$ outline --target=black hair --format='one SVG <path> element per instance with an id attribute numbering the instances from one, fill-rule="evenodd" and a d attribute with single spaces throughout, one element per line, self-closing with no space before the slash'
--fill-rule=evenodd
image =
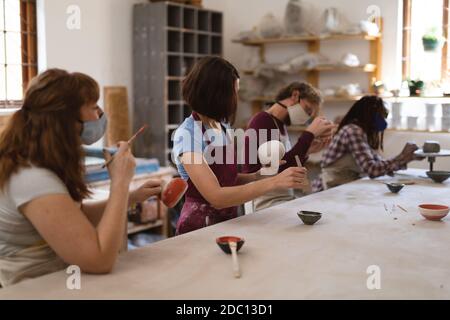
<path id="1" fill-rule="evenodd" d="M 366 95 L 354 103 L 353 105 L 339 124 L 338 131 L 346 125 L 351 124 L 359 125 L 366 134 L 368 138 L 368 142 L 371 148 L 376 150 L 380 149 L 383 150 L 383 144 L 384 132 L 378 132 L 375 123 L 376 114 L 378 114 L 385 118 L 388 116 L 388 111 L 384 104 L 382 98 L 374 95 Z"/>

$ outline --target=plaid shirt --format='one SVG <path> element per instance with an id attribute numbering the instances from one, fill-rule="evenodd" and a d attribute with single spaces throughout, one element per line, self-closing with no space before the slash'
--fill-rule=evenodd
<path id="1" fill-rule="evenodd" d="M 400 157 L 384 160 L 369 146 L 367 136 L 362 129 L 362 128 L 354 124 L 348 124 L 340 129 L 338 133 L 333 138 L 332 142 L 322 155 L 321 167 L 324 168 L 329 166 L 346 154 L 349 153 L 352 155 L 362 172 L 366 173 L 370 178 L 374 178 L 380 176 L 391 173 L 398 170 L 406 168 L 406 162 Z M 313 181 L 313 191 L 321 191 L 323 188 L 321 177 Z"/>

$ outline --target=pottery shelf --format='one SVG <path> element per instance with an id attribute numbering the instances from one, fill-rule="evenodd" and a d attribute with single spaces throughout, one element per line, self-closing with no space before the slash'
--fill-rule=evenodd
<path id="1" fill-rule="evenodd" d="M 424 133 L 449 133 L 449 130 L 436 130 L 418 129 L 405 129 L 397 128 L 399 129 L 390 128 L 388 129 L 386 129 L 386 131 L 397 132 L 405 132 Z"/>
<path id="2" fill-rule="evenodd" d="M 172 145 L 171 136 L 176 129 L 192 112 L 183 99 L 181 90 L 184 77 L 198 60 L 204 57 L 213 55 L 222 57 L 223 47 L 223 14 L 220 12 L 172 2 L 157 2 L 155 3 L 142 3 L 134 5 L 133 52 L 133 65 L 135 113 L 133 126 L 136 130 L 141 126 L 143 121 L 151 121 L 151 125 L 135 143 L 136 155 L 140 157 L 156 157 L 163 166 L 173 165 L 170 155 Z"/>
<path id="3" fill-rule="evenodd" d="M 278 44 L 276 43 L 285 44 L 289 43 L 310 42 L 322 41 L 333 40 L 361 40 L 374 41 L 381 38 L 381 34 L 375 35 L 369 35 L 361 33 L 361 34 L 350 35 L 344 34 L 337 34 L 322 36 L 307 36 L 287 37 L 267 39 L 236 40 L 232 40 L 232 42 L 241 44 L 249 46 L 263 46 L 267 44 Z"/>
<path id="4" fill-rule="evenodd" d="M 335 65 L 322 66 L 307 70 L 302 70 L 306 75 L 306 80 L 315 87 L 319 88 L 319 81 L 320 73 L 325 72 L 363 72 L 367 73 L 368 81 L 368 86 L 370 93 L 374 92 L 372 86 L 375 81 L 381 79 L 382 33 L 376 35 L 358 34 L 349 35 L 343 34 L 336 34 L 321 36 L 308 36 L 286 37 L 275 39 L 261 39 L 239 40 L 233 40 L 234 43 L 239 43 L 243 45 L 257 47 L 259 51 L 259 59 L 262 64 L 266 62 L 266 48 L 268 45 L 285 44 L 291 44 L 306 43 L 308 53 L 320 53 L 320 43 L 323 41 L 347 41 L 352 40 L 367 41 L 369 44 L 369 60 L 368 64 L 358 67 L 351 67 Z M 252 112 L 254 114 L 262 110 L 265 103 L 272 101 L 272 99 L 265 100 L 264 97 L 256 97 L 251 100 Z M 356 101 L 352 97 L 348 98 L 332 97 L 324 99 L 325 102 L 343 102 Z M 252 75 L 255 73 L 251 70 L 243 70 L 244 74 Z M 382 30 L 382 19 L 380 19 L 380 30 Z"/>
<path id="5" fill-rule="evenodd" d="M 324 99 L 325 102 L 349 102 L 358 101 L 362 96 L 363 95 L 359 95 L 357 96 L 348 96 L 344 97 L 334 96 L 325 96 Z M 253 98 L 252 97 L 252 101 L 260 103 L 265 103 L 274 102 L 275 98 L 276 97 L 262 96 L 258 96 Z"/>
<path id="6" fill-rule="evenodd" d="M 333 65 L 319 66 L 315 68 L 307 69 L 303 69 L 299 71 L 299 73 L 306 72 L 322 71 L 322 72 L 326 71 L 335 72 L 369 72 L 371 73 L 375 71 L 376 67 L 376 66 L 371 64 L 367 64 L 363 66 L 353 67 L 343 66 L 337 65 Z M 252 70 L 243 70 L 243 73 L 247 75 L 253 75 L 256 73 Z"/>
<path id="7" fill-rule="evenodd" d="M 450 96 L 413 96 L 411 97 L 394 97 L 382 98 L 391 104 L 391 129 L 397 131 L 418 132 L 431 133 L 435 132 L 442 133 L 447 133 L 450 129 Z M 414 115 L 402 116 L 402 110 L 408 109 L 410 104 L 422 105 L 422 110 L 426 111 L 421 115 Z M 436 116 L 436 113 L 439 112 L 440 107 L 442 110 L 442 117 Z"/>
<path id="8" fill-rule="evenodd" d="M 419 101 L 424 103 L 427 104 L 450 104 L 450 96 L 446 95 L 444 96 L 419 96 L 397 97 L 383 97 L 383 99 L 394 103 L 405 102 Z"/>
<path id="9" fill-rule="evenodd" d="M 449 133 L 449 130 L 436 130 L 416 129 L 395 129 L 391 128 L 386 130 L 386 131 L 395 132 L 405 132 L 424 133 Z M 287 130 L 291 132 L 301 133 L 305 131 L 307 127 L 303 126 L 289 126 L 288 125 Z"/>

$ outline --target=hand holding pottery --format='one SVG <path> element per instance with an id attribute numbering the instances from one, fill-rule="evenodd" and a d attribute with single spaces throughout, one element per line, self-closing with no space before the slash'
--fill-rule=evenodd
<path id="1" fill-rule="evenodd" d="M 274 177 L 271 177 L 273 183 L 272 184 L 273 189 L 277 190 L 280 189 L 287 189 L 291 188 L 298 189 L 302 189 L 305 187 L 305 183 L 307 179 L 307 169 L 303 167 L 289 167 Z"/>
<path id="2" fill-rule="evenodd" d="M 313 134 L 316 138 L 323 136 L 326 137 L 331 135 L 332 131 L 335 127 L 335 125 L 330 121 L 323 117 L 316 117 L 312 122 L 306 129 L 306 131 L 308 131 Z"/>
<path id="3" fill-rule="evenodd" d="M 417 145 L 415 143 L 411 142 L 407 142 L 404 147 L 401 153 L 400 152 L 400 157 L 402 157 L 405 162 L 410 162 L 414 160 L 415 160 L 415 156 L 414 152 L 419 149 Z"/>
<path id="4" fill-rule="evenodd" d="M 162 189 L 161 184 L 162 184 L 162 180 L 158 179 L 149 179 L 144 183 L 130 193 L 130 201 L 133 203 L 143 202 L 153 196 L 157 196 L 157 195 L 161 194 Z"/>

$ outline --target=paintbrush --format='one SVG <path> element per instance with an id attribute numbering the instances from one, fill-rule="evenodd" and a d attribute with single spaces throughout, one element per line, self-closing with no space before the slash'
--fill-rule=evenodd
<path id="1" fill-rule="evenodd" d="M 136 138 L 143 132 L 145 131 L 145 130 L 148 126 L 149 125 L 145 124 L 127 141 L 128 145 L 131 146 L 131 145 Z M 113 161 L 114 157 L 112 157 L 101 167 L 104 168 L 106 167 Z"/>
<path id="2" fill-rule="evenodd" d="M 301 167 L 299 168 L 303 167 L 298 155 L 295 155 L 295 159 L 298 167 Z"/>
<path id="3" fill-rule="evenodd" d="M 304 183 L 304 187 L 303 191 L 306 192 L 308 192 L 309 188 L 308 190 L 309 184 L 309 180 L 307 179 L 305 179 Z M 298 167 L 300 168 L 304 168 L 303 167 L 298 155 L 295 155 L 295 159 Z"/>
<path id="4" fill-rule="evenodd" d="M 228 244 L 230 248 L 232 255 L 233 270 L 235 278 L 240 278 L 241 276 L 240 268 L 237 255 L 237 243 L 234 241 L 228 241 Z"/>

